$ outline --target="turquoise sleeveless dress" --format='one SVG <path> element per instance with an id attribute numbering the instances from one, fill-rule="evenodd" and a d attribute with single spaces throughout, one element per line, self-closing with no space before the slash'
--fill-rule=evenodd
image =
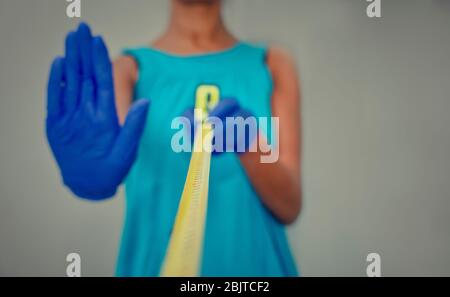
<path id="1" fill-rule="evenodd" d="M 211 84 L 219 86 L 221 97 L 236 98 L 244 108 L 251 110 L 256 117 L 271 117 L 272 80 L 265 62 L 266 48 L 240 42 L 228 50 L 200 55 L 186 56 L 176 56 L 146 47 L 125 50 L 124 54 L 134 58 L 139 68 L 139 78 L 135 88 L 135 99 L 150 98 L 151 104 L 137 159 L 126 180 L 126 215 L 116 272 L 116 276 L 158 276 L 164 258 L 187 173 L 190 159 L 190 152 L 176 153 L 171 148 L 171 137 L 178 131 L 171 129 L 172 120 L 194 105 L 196 88 L 203 84 Z M 297 276 L 297 270 L 289 248 L 284 226 L 277 220 L 263 204 L 251 184 L 235 153 L 224 153 L 212 158 L 210 175 L 209 196 L 201 271 L 201 276 Z"/>

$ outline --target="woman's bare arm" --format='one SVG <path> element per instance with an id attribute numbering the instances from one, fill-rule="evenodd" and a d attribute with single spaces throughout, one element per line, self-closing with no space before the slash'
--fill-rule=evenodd
<path id="1" fill-rule="evenodd" d="M 302 196 L 301 187 L 301 168 L 300 164 L 301 142 L 300 97 L 299 83 L 294 61 L 290 56 L 279 49 L 272 49 L 268 52 L 267 63 L 273 76 L 274 88 L 272 100 L 272 115 L 279 118 L 279 160 L 274 163 L 261 163 L 262 152 L 248 152 L 240 156 L 241 163 L 245 169 L 254 187 L 261 197 L 262 201 L 281 222 L 287 224 L 293 223 L 300 213 Z"/>
<path id="2" fill-rule="evenodd" d="M 135 61 L 132 57 L 126 56 L 119 56 L 113 63 L 113 69 L 114 83 L 115 95 L 116 107 L 120 123 L 123 124 L 129 109 L 132 103 L 133 99 L 134 86 L 137 80 L 138 73 L 138 69 L 137 65 Z"/>

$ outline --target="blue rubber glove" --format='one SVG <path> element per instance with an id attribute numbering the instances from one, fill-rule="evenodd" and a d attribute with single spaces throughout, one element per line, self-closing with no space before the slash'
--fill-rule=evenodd
<path id="1" fill-rule="evenodd" d="M 138 145 L 144 128 L 149 105 L 149 100 L 140 100 L 134 103 L 129 112 L 125 124 L 120 126 L 116 112 L 112 66 L 106 46 L 101 37 L 92 37 L 90 29 L 86 24 L 81 24 L 76 32 L 70 32 L 66 38 L 65 57 L 57 57 L 52 64 L 48 84 L 46 131 L 49 144 L 60 169 L 64 184 L 76 195 L 82 198 L 97 200 L 108 198 L 114 195 L 117 189 L 127 174 L 136 157 Z"/>
<path id="2" fill-rule="evenodd" d="M 248 151 L 256 138 L 258 133 L 257 121 L 251 112 L 241 107 L 236 99 L 221 99 L 218 104 L 209 114 L 208 120 L 213 124 L 214 132 L 213 143 L 213 155 L 219 155 L 225 152 L 234 152 L 240 154 Z M 193 141 L 195 132 L 194 117 L 194 108 L 190 108 L 184 112 L 183 116 L 187 118 L 190 123 L 191 131 L 186 131 L 191 137 L 191 144 Z M 250 129 L 249 126 L 239 128 L 234 122 L 226 121 L 227 118 L 235 119 L 240 118 L 248 123 L 254 123 L 253 129 Z M 222 125 L 214 125 L 215 121 L 221 121 Z"/>

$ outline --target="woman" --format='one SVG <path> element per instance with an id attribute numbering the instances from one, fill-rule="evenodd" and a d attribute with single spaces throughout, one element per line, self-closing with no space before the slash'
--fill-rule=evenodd
<path id="1" fill-rule="evenodd" d="M 208 208 L 201 271 L 201 276 L 296 276 L 297 272 L 286 238 L 284 226 L 297 219 L 301 206 L 300 163 L 300 101 L 298 80 L 292 58 L 278 48 L 267 48 L 238 41 L 226 28 L 221 20 L 221 0 L 172 0 L 170 21 L 166 32 L 149 46 L 127 50 L 111 65 L 103 39 L 92 36 L 89 27 L 82 23 L 76 32 L 70 32 L 66 39 L 66 52 L 64 57 L 56 58 L 52 66 L 48 87 L 47 135 L 65 184 L 79 197 L 92 200 L 106 199 L 114 195 L 118 186 L 126 180 L 126 217 L 116 275 L 121 276 L 157 276 L 164 258 L 190 160 L 189 153 L 175 153 L 171 147 L 171 121 L 194 106 L 196 88 L 204 83 L 218 85 L 222 97 L 235 98 L 231 100 L 221 100 L 214 114 L 222 119 L 242 115 L 279 118 L 279 141 L 275 148 L 280 158 L 274 163 L 261 163 L 262 151 L 249 148 L 256 142 L 247 135 L 245 153 L 230 152 L 214 154 L 211 165 Z M 262 139 L 270 134 L 260 130 Z"/>

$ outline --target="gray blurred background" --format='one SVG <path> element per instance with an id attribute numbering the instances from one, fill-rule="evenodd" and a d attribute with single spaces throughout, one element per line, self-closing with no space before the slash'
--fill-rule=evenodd
<path id="1" fill-rule="evenodd" d="M 303 174 L 305 208 L 299 221 L 289 229 L 291 246 L 303 276 L 365 276 L 367 253 L 380 253 L 382 276 L 450 276 L 450 156 L 450 0 L 382 0 L 382 19 L 369 19 L 366 15 L 367 2 L 360 0 L 227 0 L 225 6 L 227 23 L 238 37 L 252 41 L 265 41 L 285 46 L 297 58 L 303 90 L 304 153 Z M 74 252 L 81 254 L 82 276 L 113 276 L 125 205 L 122 191 L 115 199 L 102 203 L 90 203 L 76 199 L 63 188 L 44 136 L 45 88 L 50 60 L 62 52 L 65 33 L 79 22 L 65 16 L 66 0 L 0 0 L 0 276 L 65 276 L 66 254 Z M 104 35 L 113 55 L 117 55 L 122 47 L 147 44 L 165 27 L 168 11 L 168 0 L 82 0 L 82 18 L 90 23 L 96 33 Z"/>

